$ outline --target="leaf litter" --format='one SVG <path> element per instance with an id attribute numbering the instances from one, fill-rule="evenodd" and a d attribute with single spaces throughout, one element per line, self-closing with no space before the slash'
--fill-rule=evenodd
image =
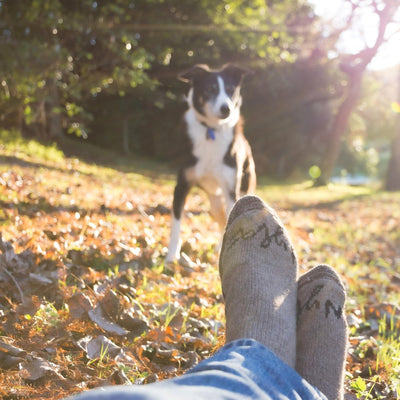
<path id="1" fill-rule="evenodd" d="M 217 350 L 224 343 L 224 310 L 218 275 L 218 255 L 215 250 L 220 238 L 217 225 L 207 216 L 207 200 L 198 191 L 189 197 L 183 232 L 183 256 L 177 265 L 163 265 L 169 231 L 172 188 L 171 183 L 135 173 L 104 169 L 73 160 L 65 160 L 72 168 L 44 164 L 39 171 L 33 162 L 16 165 L 0 164 L 0 202 L 2 209 L 0 244 L 0 395 L 5 398 L 58 399 L 89 388 L 110 384 L 143 384 L 180 375 Z M 382 349 L 389 339 L 395 341 L 387 353 L 389 357 L 399 338 L 400 235 L 399 230 L 400 214 L 398 210 L 399 196 L 377 195 L 364 199 L 356 197 L 319 207 L 295 204 L 284 198 L 270 199 L 267 187 L 260 195 L 277 209 L 294 240 L 303 272 L 315 265 L 326 262 L 334 265 L 345 281 L 349 294 L 347 309 L 350 337 L 346 384 L 349 395 L 365 396 L 369 392 L 373 398 L 397 398 L 399 371 L 385 359 Z"/>

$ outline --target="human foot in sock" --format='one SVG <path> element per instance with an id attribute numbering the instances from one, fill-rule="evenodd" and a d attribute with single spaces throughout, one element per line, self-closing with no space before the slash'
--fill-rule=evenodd
<path id="1" fill-rule="evenodd" d="M 252 338 L 264 344 L 289 365 L 294 367 L 296 355 L 296 335 L 297 261 L 293 248 L 287 233 L 281 222 L 273 210 L 257 197 L 253 196 L 245 196 L 236 203 L 229 216 L 223 240 L 219 264 L 223 295 L 225 300 L 226 326 L 226 342 L 241 338 Z"/>
<path id="2" fill-rule="evenodd" d="M 297 352 L 296 369 L 298 373 L 327 396 L 329 400 L 343 399 L 344 368 L 347 342 L 347 326 L 343 311 L 345 299 L 345 289 L 336 272 L 330 267 L 326 265 L 320 265 L 300 277 L 298 282 L 297 337 Z"/>

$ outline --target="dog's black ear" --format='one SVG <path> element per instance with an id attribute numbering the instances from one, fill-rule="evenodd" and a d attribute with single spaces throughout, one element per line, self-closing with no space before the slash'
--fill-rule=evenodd
<path id="1" fill-rule="evenodd" d="M 178 75 L 178 79 L 184 82 L 189 82 L 193 81 L 196 77 L 210 71 L 209 67 L 207 65 L 203 64 L 197 64 L 188 70 L 183 72 Z"/>
<path id="2" fill-rule="evenodd" d="M 254 73 L 250 69 L 238 66 L 231 64 L 227 64 L 223 66 L 222 71 L 232 77 L 239 84 L 245 76 Z"/>

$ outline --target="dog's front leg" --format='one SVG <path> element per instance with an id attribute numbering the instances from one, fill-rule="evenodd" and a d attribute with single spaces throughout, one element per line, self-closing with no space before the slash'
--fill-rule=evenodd
<path id="1" fill-rule="evenodd" d="M 173 205 L 172 214 L 170 239 L 167 256 L 166 257 L 166 262 L 172 262 L 179 258 L 180 254 L 181 241 L 180 240 L 180 229 L 183 212 L 186 198 L 190 190 L 192 185 L 188 182 L 183 171 L 179 173 L 178 178 L 177 184 L 174 191 Z"/>
<path id="2" fill-rule="evenodd" d="M 223 195 L 225 200 L 225 208 L 226 220 L 228 220 L 229 215 L 235 203 L 238 199 L 237 190 L 237 184 L 236 180 L 233 178 L 230 180 L 225 182 L 222 186 Z"/>
<path id="3" fill-rule="evenodd" d="M 215 247 L 215 251 L 219 253 L 222 247 L 222 235 L 224 231 L 227 220 L 228 220 L 229 214 L 234 205 L 235 201 L 235 194 L 228 185 L 221 185 L 222 189 L 222 195 L 216 196 L 210 196 L 209 194 L 211 209 L 211 214 L 214 219 L 218 222 L 221 234 L 219 242 Z"/>

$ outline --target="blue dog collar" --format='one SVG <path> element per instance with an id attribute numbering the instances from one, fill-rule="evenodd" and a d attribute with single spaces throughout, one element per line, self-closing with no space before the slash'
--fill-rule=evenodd
<path id="1" fill-rule="evenodd" d="M 213 128 L 209 127 L 207 127 L 207 131 L 206 135 L 207 139 L 210 139 L 214 141 L 216 138 L 215 134 L 215 130 Z"/>
<path id="2" fill-rule="evenodd" d="M 206 127 L 206 136 L 207 140 L 211 140 L 210 139 L 214 141 L 216 138 L 215 133 L 215 129 L 210 127 L 206 124 L 204 122 L 200 121 L 201 124 L 205 127 Z"/>

